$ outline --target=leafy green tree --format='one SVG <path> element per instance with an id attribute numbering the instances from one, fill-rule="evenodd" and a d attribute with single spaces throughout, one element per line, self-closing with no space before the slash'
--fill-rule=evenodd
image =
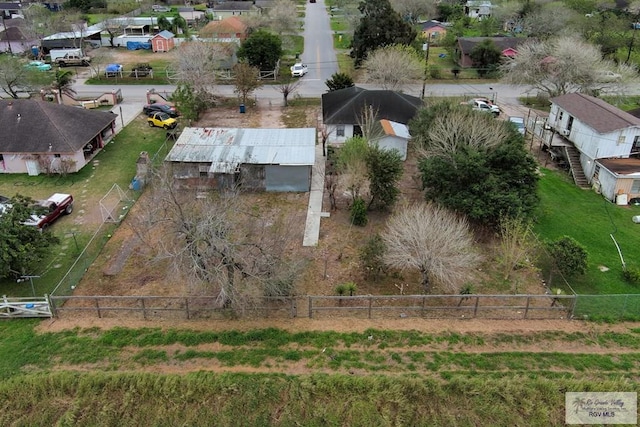
<path id="1" fill-rule="evenodd" d="M 5 94 L 14 99 L 18 99 L 22 90 L 33 90 L 37 86 L 36 81 L 37 75 L 44 77 L 42 72 L 39 71 L 25 72 L 24 64 L 16 57 L 8 57 L 0 58 L 0 88 Z"/>
<path id="2" fill-rule="evenodd" d="M 453 4 L 445 2 L 442 2 L 437 5 L 437 11 L 439 20 L 443 22 L 452 22 L 456 21 L 460 19 L 464 16 L 464 12 L 463 5 L 459 3 L 457 4 Z"/>
<path id="3" fill-rule="evenodd" d="M 265 30 L 261 29 L 252 33 L 242 44 L 237 53 L 238 59 L 244 59 L 252 66 L 256 67 L 262 71 L 271 70 L 275 69 L 278 61 L 282 55 L 283 51 L 282 44 L 282 39 L 277 35 L 270 33 Z"/>
<path id="4" fill-rule="evenodd" d="M 354 201 L 350 209 L 350 219 L 352 224 L 358 226 L 364 226 L 368 223 L 366 203 L 362 198 L 358 197 Z"/>
<path id="5" fill-rule="evenodd" d="M 200 114 L 207 109 L 208 103 L 204 100 L 208 97 L 203 97 L 196 93 L 190 85 L 185 83 L 180 83 L 173 93 L 171 98 L 184 118 L 190 120 L 197 120 Z"/>
<path id="6" fill-rule="evenodd" d="M 366 158 L 371 198 L 369 202 L 368 208 L 374 207 L 379 209 L 390 208 L 395 204 L 398 199 L 400 192 L 398 184 L 403 172 L 403 163 L 400 154 L 395 150 L 381 149 L 375 144 L 369 148 Z"/>
<path id="7" fill-rule="evenodd" d="M 325 83 L 329 90 L 329 92 L 351 87 L 354 87 L 354 82 L 351 76 L 345 73 L 334 73 L 331 78 L 325 81 Z"/>
<path id="8" fill-rule="evenodd" d="M 581 244 L 571 237 L 564 236 L 556 240 L 547 244 L 548 249 L 553 259 L 558 270 L 565 276 L 572 276 L 584 274 L 587 269 L 587 262 L 588 254 L 586 250 Z"/>
<path id="9" fill-rule="evenodd" d="M 360 65 L 370 52 L 380 47 L 397 44 L 406 45 L 410 45 L 416 37 L 417 33 L 415 29 L 408 23 L 396 12 L 392 8 L 389 0 L 364 0 L 360 3 L 358 8 L 362 15 L 360 22 L 354 33 L 351 45 L 351 57 L 355 59 L 356 66 Z"/>
<path id="10" fill-rule="evenodd" d="M 33 203 L 31 199 L 18 195 L 11 199 L 10 205 L 0 217 L 0 278 L 18 277 L 22 275 L 32 274 L 41 266 L 44 259 L 48 254 L 50 246 L 60 241 L 51 232 L 41 232 L 35 227 L 21 224 L 31 215 L 32 211 L 30 207 Z"/>
<path id="11" fill-rule="evenodd" d="M 502 55 L 501 51 L 492 40 L 488 39 L 476 45 L 469 54 L 473 62 L 474 67 L 476 67 L 478 75 L 482 77 L 491 72 L 496 70 L 501 61 Z"/>

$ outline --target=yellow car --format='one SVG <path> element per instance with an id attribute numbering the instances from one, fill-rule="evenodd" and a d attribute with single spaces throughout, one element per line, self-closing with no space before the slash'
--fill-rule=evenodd
<path id="1" fill-rule="evenodd" d="M 160 127 L 166 129 L 172 129 L 176 127 L 177 123 L 176 119 L 170 117 L 167 113 L 161 112 L 156 112 L 149 115 L 147 120 L 150 127 Z"/>

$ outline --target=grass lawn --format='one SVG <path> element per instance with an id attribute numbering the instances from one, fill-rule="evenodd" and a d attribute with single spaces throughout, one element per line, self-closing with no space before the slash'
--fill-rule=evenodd
<path id="1" fill-rule="evenodd" d="M 118 184 L 125 192 L 136 173 L 136 161 L 141 151 L 147 151 L 151 156 L 156 153 L 165 140 L 165 132 L 157 128 L 149 128 L 143 118 L 138 118 L 117 135 L 95 158 L 79 172 L 65 176 L 29 176 L 22 174 L 0 174 L 0 194 L 8 196 L 19 194 L 36 199 L 45 199 L 55 192 L 68 193 L 74 195 L 74 213 L 62 217 L 50 228 L 50 232 L 55 233 L 61 240 L 60 244 L 51 248 L 51 254 L 36 271 L 28 272 L 42 277 L 33 280 L 37 296 L 51 292 L 68 270 L 99 226 L 94 218 L 100 218 L 99 201 L 113 185 Z M 0 294 L 11 296 L 31 296 L 30 283 L 17 283 L 13 280 L 0 280 Z M 94 220 L 81 221 L 76 223 L 75 219 L 82 215 L 93 216 Z M 130 191 L 132 197 L 137 196 Z"/>
<path id="2" fill-rule="evenodd" d="M 628 267 L 640 268 L 640 226 L 632 222 L 632 217 L 640 214 L 640 206 L 617 206 L 592 191 L 578 189 L 565 173 L 542 169 L 543 176 L 540 181 L 539 190 L 541 201 L 535 226 L 535 230 L 542 240 L 554 240 L 566 235 L 571 236 L 584 246 L 588 252 L 588 272 L 583 276 L 569 279 L 572 288 L 579 294 L 637 294 L 640 290 L 623 279 L 621 261 L 611 235 L 616 238 Z"/>

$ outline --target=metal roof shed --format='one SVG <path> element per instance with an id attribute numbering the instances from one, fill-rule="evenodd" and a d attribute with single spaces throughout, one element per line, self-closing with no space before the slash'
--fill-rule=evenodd
<path id="1" fill-rule="evenodd" d="M 243 183 L 251 182 L 249 188 L 270 191 L 309 191 L 311 174 L 315 159 L 316 130 L 312 128 L 288 129 L 245 129 L 223 128 L 185 128 L 165 159 L 166 162 L 194 164 L 194 168 L 182 168 L 180 177 L 193 178 L 202 173 L 206 165 L 209 177 L 221 174 L 230 174 L 239 175 Z"/>

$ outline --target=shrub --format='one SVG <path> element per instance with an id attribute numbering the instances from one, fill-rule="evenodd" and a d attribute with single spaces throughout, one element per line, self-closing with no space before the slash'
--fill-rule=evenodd
<path id="1" fill-rule="evenodd" d="M 386 266 L 383 259 L 386 250 L 386 246 L 383 240 L 378 233 L 370 238 L 364 246 L 360 250 L 360 261 L 365 273 L 365 277 L 372 278 L 375 280 L 382 274 L 386 272 Z"/>
<path id="2" fill-rule="evenodd" d="M 339 284 L 341 285 L 337 285 L 335 289 L 335 293 L 340 296 L 342 296 L 346 295 L 347 291 L 346 286 L 345 284 Z"/>
<path id="3" fill-rule="evenodd" d="M 557 268 L 563 275 L 570 276 L 584 274 L 587 268 L 587 260 L 588 254 L 585 248 L 574 239 L 568 236 L 564 236 L 561 238 L 547 244 L 549 250 Z"/>
<path id="4" fill-rule="evenodd" d="M 365 226 L 368 222 L 366 205 L 363 199 L 358 197 L 354 201 L 351 207 L 350 212 L 350 219 L 352 224 L 358 226 Z"/>
<path id="5" fill-rule="evenodd" d="M 357 287 L 357 285 L 353 282 L 348 282 L 343 285 L 345 287 L 345 291 L 349 293 L 350 296 L 352 296 L 355 294 Z"/>
<path id="6" fill-rule="evenodd" d="M 429 73 L 431 78 L 436 79 L 440 79 L 442 78 L 442 74 L 440 69 L 438 68 L 432 68 Z"/>
<path id="7" fill-rule="evenodd" d="M 623 272 L 623 276 L 626 281 L 634 285 L 640 285 L 640 269 L 631 267 L 627 267 Z"/>

